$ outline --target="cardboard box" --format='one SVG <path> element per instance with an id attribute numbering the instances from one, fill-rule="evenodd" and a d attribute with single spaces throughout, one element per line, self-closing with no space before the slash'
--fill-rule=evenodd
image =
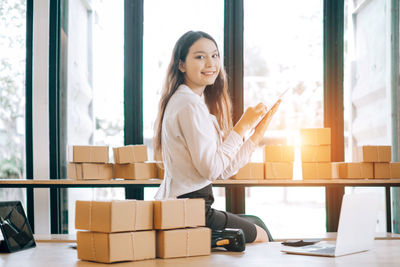
<path id="1" fill-rule="evenodd" d="M 150 259 L 154 259 L 156 250 L 155 239 L 155 231 L 124 232 L 122 233 L 103 233 L 87 232 L 77 231 L 77 251 L 78 259 L 106 263 L 126 261 L 132 261 Z"/>
<path id="2" fill-rule="evenodd" d="M 113 148 L 114 158 L 115 163 L 121 164 L 132 163 L 140 162 L 144 162 L 148 160 L 147 149 L 146 145 L 128 145 L 128 146 Z"/>
<path id="3" fill-rule="evenodd" d="M 374 165 L 374 178 L 379 179 L 389 179 L 391 178 L 391 174 L 390 163 L 386 162 L 375 162 Z"/>
<path id="4" fill-rule="evenodd" d="M 173 229 L 177 228 L 190 227 L 205 226 L 205 200 L 201 198 L 197 199 L 180 199 L 160 200 L 154 201 L 154 229 Z"/>
<path id="5" fill-rule="evenodd" d="M 68 160 L 69 162 L 80 163 L 108 163 L 109 161 L 109 153 L 108 146 L 69 146 L 68 149 Z"/>
<path id="6" fill-rule="evenodd" d="M 367 179 L 374 178 L 373 163 L 367 162 L 353 162 L 351 163 L 338 163 L 339 173 L 339 178 L 358 179 Z"/>
<path id="7" fill-rule="evenodd" d="M 133 179 L 143 179 L 158 178 L 157 168 L 155 162 L 144 162 L 142 163 L 117 164 L 114 165 L 114 178 Z"/>
<path id="8" fill-rule="evenodd" d="M 391 162 L 390 165 L 390 178 L 393 179 L 400 179 L 400 162 Z"/>
<path id="9" fill-rule="evenodd" d="M 245 180 L 263 180 L 264 178 L 264 163 L 258 163 L 250 162 L 243 167 L 238 171 L 236 175 L 235 175 L 230 179 Z"/>
<path id="10" fill-rule="evenodd" d="M 301 143 L 301 145 L 330 145 L 331 143 L 331 129 L 329 128 L 303 128 L 305 129 L 300 129 Z"/>
<path id="11" fill-rule="evenodd" d="M 353 148 L 353 161 L 356 162 L 390 162 L 391 160 L 391 146 L 362 146 L 358 147 Z"/>
<path id="12" fill-rule="evenodd" d="M 148 230 L 153 229 L 153 201 L 127 200 L 122 200 L 120 201 L 76 201 L 75 220 L 75 229 L 87 230 L 95 232 L 107 232 L 105 233 L 143 230 Z"/>
<path id="13" fill-rule="evenodd" d="M 301 161 L 304 162 L 331 162 L 331 146 L 329 145 L 323 145 L 319 146 L 302 146 L 301 149 Z"/>
<path id="14" fill-rule="evenodd" d="M 287 179 L 291 180 L 293 177 L 293 163 L 291 162 L 266 162 L 265 165 L 265 179 Z"/>
<path id="15" fill-rule="evenodd" d="M 156 252 L 157 257 L 162 258 L 172 258 L 194 256 L 206 255 L 210 255 L 211 249 L 211 231 L 209 228 L 202 227 L 198 228 L 194 228 L 171 230 L 157 231 Z"/>
<path id="16" fill-rule="evenodd" d="M 157 173 L 157 177 L 160 179 L 164 179 L 164 166 L 163 162 L 156 162 Z"/>
<path id="17" fill-rule="evenodd" d="M 113 164 L 109 163 L 68 163 L 67 168 L 67 177 L 71 179 L 78 180 L 109 180 L 113 178 Z"/>
<path id="18" fill-rule="evenodd" d="M 274 145 L 276 146 L 264 146 L 264 162 L 293 162 L 294 160 L 294 146 L 293 146 Z"/>
<path id="19" fill-rule="evenodd" d="M 308 163 L 310 162 L 304 162 L 306 163 L 302 163 L 302 170 L 303 180 L 317 180 L 330 179 L 337 178 L 338 176 L 338 172 L 336 171 L 337 165 L 333 164 L 330 162 L 315 162 Z"/>

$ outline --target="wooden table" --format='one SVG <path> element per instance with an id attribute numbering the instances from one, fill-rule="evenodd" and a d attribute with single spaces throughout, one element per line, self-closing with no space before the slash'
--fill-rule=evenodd
<path id="1" fill-rule="evenodd" d="M 35 241 L 38 243 L 54 243 L 58 242 L 69 243 L 76 243 L 76 234 L 34 234 Z M 328 232 L 330 233 L 325 232 L 325 233 L 309 235 L 297 236 L 279 236 L 274 239 L 275 242 L 282 242 L 287 240 L 312 238 L 313 239 L 320 238 L 325 241 L 332 241 L 336 240 L 337 232 Z M 400 240 L 400 234 L 383 232 L 375 233 L 375 240 Z"/>
<path id="2" fill-rule="evenodd" d="M 291 255 L 280 252 L 282 245 L 278 242 L 252 244 L 248 244 L 245 252 L 239 253 L 220 251 L 214 252 L 209 256 L 192 257 L 171 259 L 157 259 L 133 262 L 115 263 L 111 265 L 82 261 L 78 260 L 76 250 L 71 248 L 71 244 L 67 243 L 38 243 L 36 248 L 9 254 L 0 254 L 0 266 L 25 267 L 25 266 L 34 267 L 62 267 L 77 266 L 81 267 L 100 266 L 126 267 L 131 266 L 145 267 L 164 266 L 172 267 L 179 266 L 191 266 L 195 267 L 218 266 L 238 266 L 242 267 L 257 266 L 294 266 L 298 267 L 337 266 L 345 267 L 364 266 L 374 267 L 377 266 L 399 266 L 400 262 L 400 240 L 375 240 L 374 248 L 370 251 L 334 258 L 311 256 Z"/>
<path id="3" fill-rule="evenodd" d="M 386 198 L 386 221 L 391 222 L 391 195 L 390 188 L 400 186 L 400 179 L 341 179 L 319 180 L 235 180 L 230 179 L 226 180 L 218 180 L 213 183 L 214 186 L 222 186 L 228 188 L 240 188 L 252 186 L 279 186 L 290 187 L 323 186 L 327 190 L 333 188 L 338 188 L 346 186 L 384 187 Z M 25 188 L 29 189 L 36 188 L 48 188 L 52 189 L 63 188 L 77 188 L 100 187 L 121 187 L 133 189 L 142 189 L 145 187 L 158 187 L 162 181 L 161 179 L 138 180 L 125 180 L 121 179 L 107 180 L 56 180 L 52 179 L 48 180 L 35 180 L 29 179 L 25 180 L 9 179 L 0 180 L 0 188 Z M 28 219 L 33 226 L 33 216 L 34 210 L 33 203 L 28 203 Z M 329 213 L 327 213 L 327 222 L 338 222 L 338 215 L 334 218 L 329 217 Z M 392 232 L 391 223 L 388 222 L 386 232 Z M 326 205 L 327 209 L 334 204 L 327 202 Z"/>

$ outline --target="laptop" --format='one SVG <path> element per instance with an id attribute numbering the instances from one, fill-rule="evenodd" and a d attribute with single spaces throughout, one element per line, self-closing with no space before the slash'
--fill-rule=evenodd
<path id="1" fill-rule="evenodd" d="M 377 220 L 378 203 L 379 199 L 377 194 L 373 193 L 361 193 L 359 194 L 344 195 L 343 198 L 337 235 L 336 243 L 329 243 L 323 242 L 311 245 L 300 247 L 285 247 L 281 249 L 281 251 L 289 254 L 310 255 L 333 257 L 341 256 L 365 251 L 370 250 L 373 246 L 375 232 Z"/>

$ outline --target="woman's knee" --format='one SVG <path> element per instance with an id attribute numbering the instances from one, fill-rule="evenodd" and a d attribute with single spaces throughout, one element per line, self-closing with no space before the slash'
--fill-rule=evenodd
<path id="1" fill-rule="evenodd" d="M 268 242 L 269 240 L 268 235 L 265 230 L 257 225 L 255 225 L 257 234 L 256 235 L 256 239 L 252 242 Z"/>

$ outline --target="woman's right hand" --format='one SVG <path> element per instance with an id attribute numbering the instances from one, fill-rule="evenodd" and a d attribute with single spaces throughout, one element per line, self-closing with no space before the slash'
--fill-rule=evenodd
<path id="1" fill-rule="evenodd" d="M 248 130 L 253 128 L 255 123 L 267 113 L 267 107 L 262 103 L 260 103 L 253 107 L 248 107 L 240 119 L 236 124 L 233 129 L 236 133 L 237 132 L 242 138 L 244 135 Z"/>

